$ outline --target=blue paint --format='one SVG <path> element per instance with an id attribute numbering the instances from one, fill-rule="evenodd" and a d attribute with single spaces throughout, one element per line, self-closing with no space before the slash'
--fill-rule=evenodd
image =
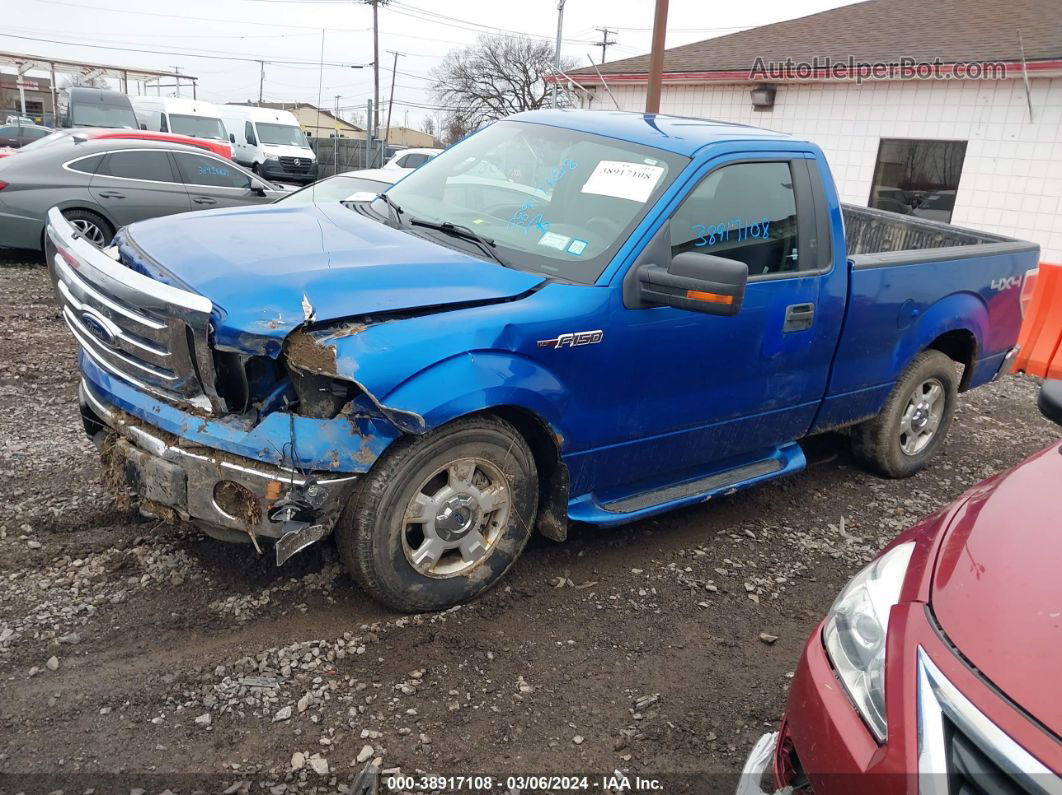
<path id="1" fill-rule="evenodd" d="M 821 150 L 813 144 L 751 127 L 629 113 L 545 111 L 511 117 L 518 123 L 551 125 L 658 147 L 691 158 L 621 245 L 593 285 L 578 285 L 502 266 L 387 226 L 340 205 L 279 205 L 195 213 L 136 224 L 117 238 L 123 261 L 156 278 L 184 285 L 210 298 L 215 304 L 214 343 L 228 350 L 279 357 L 284 338 L 305 322 L 304 301 L 312 307 L 318 341 L 334 350 L 338 378 L 356 381 L 382 406 L 421 417 L 429 429 L 474 412 L 503 407 L 539 419 L 555 437 L 571 478 L 570 516 L 610 524 L 650 513 L 610 516 L 604 503 L 633 492 L 681 482 L 742 462 L 775 459 L 781 468 L 747 483 L 801 469 L 804 459 L 793 442 L 811 431 L 875 414 L 908 362 L 942 333 L 965 329 L 978 341 L 973 385 L 992 377 L 1020 328 L 1017 291 L 992 290 L 992 281 L 1021 275 L 1036 264 L 1034 251 L 855 270 L 848 263 L 838 198 Z M 630 268 L 699 180 L 722 165 L 760 159 L 805 161 L 822 185 L 823 200 L 815 213 L 828 220 L 830 259 L 821 270 L 780 278 L 750 279 L 740 313 L 721 318 L 667 307 L 631 309 L 624 306 L 622 284 Z M 264 460 L 288 440 L 288 414 L 275 409 L 253 423 L 194 418 L 82 363 L 82 370 L 100 395 L 139 417 L 197 443 Z M 373 460 L 401 433 L 372 406 L 358 421 L 296 419 L 303 465 L 328 469 L 327 450 L 369 446 Z M 739 235 L 762 238 L 772 231 L 766 218 L 714 220 L 699 232 L 706 248 Z M 782 332 L 787 307 L 799 302 L 816 305 L 813 327 L 797 333 Z M 538 347 L 538 341 L 581 330 L 602 330 L 600 343 L 563 348 Z M 514 215 L 514 224 L 540 231 L 550 226 L 529 200 Z M 579 257 L 588 242 L 577 238 L 566 243 L 566 254 Z M 369 465 L 343 457 L 343 471 L 362 472 Z M 342 330 L 345 321 L 368 319 L 356 333 Z M 545 184 L 576 169 L 551 170 Z"/>
<path id="2" fill-rule="evenodd" d="M 198 168 L 198 175 L 228 176 L 230 174 L 230 170 L 226 168 L 212 165 L 200 165 Z"/>

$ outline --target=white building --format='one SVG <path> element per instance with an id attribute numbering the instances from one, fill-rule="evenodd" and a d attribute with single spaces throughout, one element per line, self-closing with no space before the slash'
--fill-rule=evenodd
<path id="1" fill-rule="evenodd" d="M 905 212 L 1039 242 L 1043 261 L 1062 264 L 1062 3 L 1058 0 L 1019 0 L 1004 4 L 981 0 L 871 0 L 666 51 L 660 112 L 750 124 L 787 132 L 819 144 L 827 154 L 843 201 Z M 645 110 L 648 55 L 604 64 L 600 69 L 608 90 L 592 68 L 571 74 L 589 93 L 581 92 L 583 105 L 599 109 Z M 933 65 L 938 78 L 921 79 L 886 69 L 905 60 Z M 855 65 L 879 63 L 878 76 L 860 80 L 843 74 L 852 59 Z M 970 63 L 988 79 L 959 78 Z"/>

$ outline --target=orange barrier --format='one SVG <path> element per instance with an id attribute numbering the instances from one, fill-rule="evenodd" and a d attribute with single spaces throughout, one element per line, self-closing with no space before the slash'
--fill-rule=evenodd
<path id="1" fill-rule="evenodd" d="M 1041 264 L 1031 299 L 1025 309 L 1024 318 L 1019 338 L 1020 351 L 1012 367 L 1015 372 L 1019 371 L 1044 378 L 1062 378 L 1062 265 Z"/>

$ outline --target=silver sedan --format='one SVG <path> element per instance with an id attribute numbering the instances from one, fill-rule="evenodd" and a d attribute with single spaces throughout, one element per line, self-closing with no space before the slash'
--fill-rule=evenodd
<path id="1" fill-rule="evenodd" d="M 45 218 L 50 207 L 57 207 L 85 237 L 100 247 L 108 245 L 118 229 L 139 220 L 194 210 L 269 203 L 287 193 L 226 159 L 195 148 L 163 142 L 112 139 L 86 140 L 75 135 L 47 147 L 0 159 L 0 247 L 42 250 Z"/>

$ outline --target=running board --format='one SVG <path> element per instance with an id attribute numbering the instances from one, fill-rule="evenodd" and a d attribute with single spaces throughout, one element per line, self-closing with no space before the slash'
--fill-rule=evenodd
<path id="1" fill-rule="evenodd" d="M 574 500 L 569 505 L 569 519 L 599 525 L 621 524 L 676 508 L 704 502 L 714 497 L 729 494 L 752 485 L 803 470 L 807 462 L 798 444 L 791 443 L 778 448 L 768 456 L 720 471 L 714 471 L 695 478 L 608 500 L 600 500 L 594 495 L 585 495 Z"/>

